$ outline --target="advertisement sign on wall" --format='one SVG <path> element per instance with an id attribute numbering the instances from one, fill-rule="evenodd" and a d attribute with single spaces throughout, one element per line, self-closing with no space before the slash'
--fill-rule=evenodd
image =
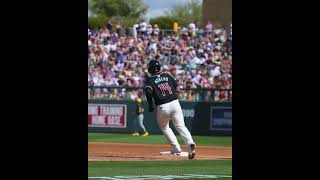
<path id="1" fill-rule="evenodd" d="M 88 104 L 88 126 L 91 127 L 102 127 L 121 128 L 126 128 L 126 121 L 127 105 L 121 104 Z"/>
<path id="2" fill-rule="evenodd" d="M 214 106 L 212 107 L 211 108 L 211 113 L 210 126 L 210 130 L 228 131 L 232 131 L 232 107 Z"/>

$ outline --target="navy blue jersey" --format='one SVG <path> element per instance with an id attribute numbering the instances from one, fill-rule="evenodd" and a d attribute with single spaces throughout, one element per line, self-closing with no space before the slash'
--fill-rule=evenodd
<path id="1" fill-rule="evenodd" d="M 136 107 L 136 115 L 139 115 L 143 113 L 144 111 L 144 109 L 141 104 L 137 104 Z"/>
<path id="2" fill-rule="evenodd" d="M 151 88 L 152 90 L 152 96 L 154 100 L 156 105 L 164 104 L 172 101 L 178 99 L 176 91 L 177 86 L 178 86 L 176 81 L 170 74 L 164 73 L 162 73 L 158 75 L 151 76 L 145 79 L 144 89 Z"/>

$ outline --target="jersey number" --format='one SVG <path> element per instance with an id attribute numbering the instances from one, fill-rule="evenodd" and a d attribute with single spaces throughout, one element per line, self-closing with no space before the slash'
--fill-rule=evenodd
<path id="1" fill-rule="evenodd" d="M 168 83 L 168 82 L 160 84 L 158 86 L 161 91 L 162 95 L 165 96 L 166 96 L 166 91 L 168 91 L 170 95 L 171 94 L 172 94 L 171 88 Z"/>

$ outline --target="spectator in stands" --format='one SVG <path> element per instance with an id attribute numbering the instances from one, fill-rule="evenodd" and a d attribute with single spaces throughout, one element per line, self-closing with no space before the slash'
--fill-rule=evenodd
<path id="1" fill-rule="evenodd" d="M 139 25 L 139 29 L 142 36 L 146 35 L 147 31 L 147 22 L 146 24 L 145 20 L 142 20 Z"/>
<path id="2" fill-rule="evenodd" d="M 147 31 L 147 35 L 150 36 L 152 35 L 153 31 L 152 25 L 149 24 L 148 27 Z"/>
<path id="3" fill-rule="evenodd" d="M 206 33 L 210 35 L 211 35 L 213 29 L 213 25 L 212 25 L 211 21 L 208 21 L 206 25 Z"/>
<path id="4" fill-rule="evenodd" d="M 116 31 L 118 35 L 121 35 L 122 31 L 122 27 L 119 21 L 116 25 Z"/>
<path id="5" fill-rule="evenodd" d="M 191 34 L 193 38 L 196 34 L 196 28 L 197 30 L 195 22 L 193 21 L 189 24 L 188 28 L 189 26 L 189 31 Z"/>
<path id="6" fill-rule="evenodd" d="M 137 39 L 137 32 L 139 25 L 138 24 L 134 24 L 133 27 L 133 35 L 134 39 Z"/>
<path id="7" fill-rule="evenodd" d="M 112 27 L 108 26 L 99 30 L 88 29 L 88 96 L 95 98 L 132 98 L 136 96 L 136 91 L 126 90 L 125 87 L 141 87 L 143 84 L 143 78 L 147 73 L 147 65 L 149 60 L 156 59 L 162 63 L 163 70 L 171 73 L 177 80 L 181 88 L 228 88 L 232 89 L 232 25 L 230 25 L 231 32 L 228 34 L 226 30 L 222 28 L 212 28 L 212 36 L 196 36 L 193 34 L 188 34 L 188 30 L 196 33 L 196 24 L 192 21 L 187 28 L 182 26 L 179 33 L 163 37 L 159 36 L 160 30 L 156 24 L 152 27 L 142 20 L 141 23 L 133 25 L 133 37 L 120 32 L 120 22 L 116 26 L 116 31 L 112 32 Z M 231 97 L 231 93 L 217 90 L 213 91 L 207 91 L 206 95 L 189 90 L 187 90 L 181 93 L 181 99 L 188 100 L 193 100 L 213 98 L 219 101 L 224 101 Z M 125 88 L 116 90 L 103 88 L 95 89 L 92 86 L 120 86 Z M 145 30 L 146 35 L 138 36 L 137 29 Z"/>
<path id="8" fill-rule="evenodd" d="M 109 20 L 106 26 L 110 33 L 111 31 L 112 33 L 112 24 L 111 20 Z"/>
<path id="9" fill-rule="evenodd" d="M 155 24 L 153 30 L 153 35 L 154 35 L 158 36 L 160 32 L 160 30 L 157 24 Z"/>

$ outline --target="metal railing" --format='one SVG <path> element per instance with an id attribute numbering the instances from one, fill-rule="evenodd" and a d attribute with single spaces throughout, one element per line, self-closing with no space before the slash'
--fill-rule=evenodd
<path id="1" fill-rule="evenodd" d="M 179 30 L 176 32 L 172 29 L 160 29 L 159 35 L 163 36 L 180 35 L 184 33 Z M 206 29 L 200 28 L 196 31 L 196 36 L 199 37 L 205 35 L 209 33 Z M 132 36 L 133 36 L 133 29 L 131 28 L 126 28 L 125 32 L 126 32 L 125 34 Z M 140 30 L 137 30 L 137 37 L 141 37 L 142 35 L 140 34 Z M 186 33 L 190 33 L 188 29 L 187 29 Z M 212 35 L 213 35 L 212 31 L 211 34 Z"/>
<path id="2" fill-rule="evenodd" d="M 98 99 L 121 100 L 133 100 L 138 96 L 146 100 L 143 91 L 143 87 L 137 87 L 117 86 L 92 86 L 88 88 L 88 99 Z M 184 88 L 180 89 L 179 98 L 181 101 L 191 101 L 195 102 L 199 101 L 218 102 L 232 102 L 232 89 L 222 89 L 202 88 Z"/>

